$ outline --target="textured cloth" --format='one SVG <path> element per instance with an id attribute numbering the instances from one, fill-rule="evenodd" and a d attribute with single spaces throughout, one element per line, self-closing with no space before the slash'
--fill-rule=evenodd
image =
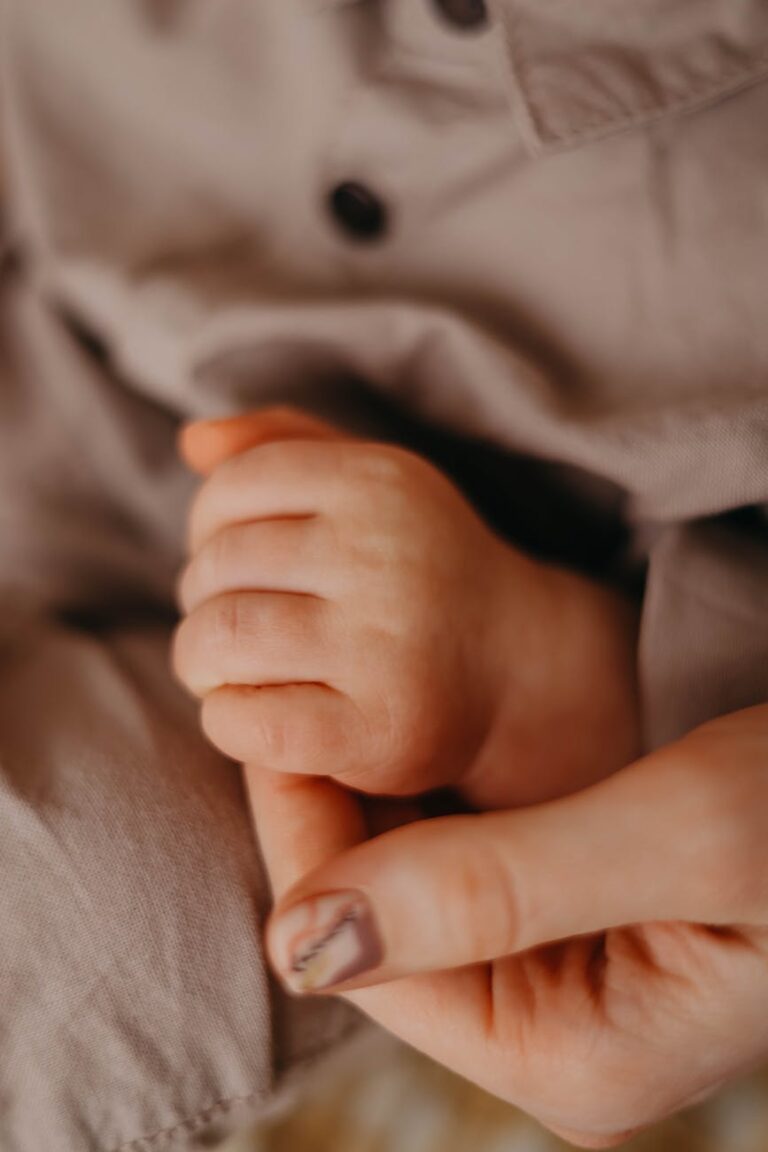
<path id="1" fill-rule="evenodd" d="M 480 500 L 525 545 L 611 577 L 647 575 L 639 666 L 648 746 L 674 737 L 702 719 L 768 698 L 768 539 L 762 507 L 768 502 L 768 5 L 752 0 L 490 0 L 487 26 L 462 30 L 426 0 L 0 0 L 0 138 L 8 190 L 0 320 L 0 1145 L 4 1152 L 140 1152 L 186 1145 L 237 1109 L 262 1108 L 288 1070 L 349 1026 L 341 1008 L 288 1004 L 268 987 L 258 929 L 267 896 L 236 773 L 202 744 L 192 710 L 169 681 L 165 651 L 190 484 L 173 453 L 178 421 L 296 396 L 322 412 L 364 407 L 367 427 L 380 427 L 375 393 L 403 417 L 439 429 L 448 464 L 468 465 Z M 335 188 L 352 180 L 374 196 L 385 230 L 363 242 L 329 206 Z"/>
<path id="2" fill-rule="evenodd" d="M 140 1152 L 197 1146 L 271 1104 L 293 1066 L 303 1064 L 351 1027 L 350 1013 L 331 1002 L 293 1005 L 272 987 L 265 969 L 260 933 L 268 896 L 251 830 L 239 770 L 208 747 L 199 732 L 195 707 L 169 677 L 170 604 L 191 481 L 174 459 L 175 422 L 164 412 L 104 373 L 63 326 L 8 272 L 0 299 L 2 363 L 0 372 L 0 579 L 4 604 L 0 632 L 0 1146 L 4 1152 Z"/>

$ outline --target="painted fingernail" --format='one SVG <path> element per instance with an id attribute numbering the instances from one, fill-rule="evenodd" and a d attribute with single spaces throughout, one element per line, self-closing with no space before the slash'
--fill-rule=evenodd
<path id="1" fill-rule="evenodd" d="M 293 906 L 276 918 L 271 929 L 271 949 L 274 962 L 288 987 L 296 993 L 310 993 L 329 989 L 378 966 L 384 957 L 381 939 L 370 907 L 365 897 L 359 891 L 341 891 L 322 894 Z"/>

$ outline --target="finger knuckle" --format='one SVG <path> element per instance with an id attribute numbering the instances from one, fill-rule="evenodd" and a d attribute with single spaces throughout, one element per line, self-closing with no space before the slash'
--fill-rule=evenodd
<path id="1" fill-rule="evenodd" d="M 292 730 L 279 710 L 272 708 L 261 699 L 258 693 L 247 693 L 238 688 L 226 687 L 212 692 L 203 702 L 201 712 L 201 725 L 206 736 L 213 745 L 232 759 L 249 762 L 254 761 L 276 770 L 282 769 L 290 748 Z"/>
<path id="2" fill-rule="evenodd" d="M 331 775 L 338 772 L 346 740 L 343 729 L 328 716 L 308 715 L 298 707 L 287 713 L 285 709 L 266 706 L 255 711 L 251 728 L 254 741 L 259 750 L 259 759 L 273 770 L 303 775 Z"/>
<path id="3" fill-rule="evenodd" d="M 207 696 L 202 703 L 200 718 L 202 731 L 212 745 L 225 755 L 237 760 L 246 760 L 250 758 L 250 749 L 244 744 L 240 727 L 232 722 L 232 697 L 229 689 L 220 689 Z"/>
<path id="4" fill-rule="evenodd" d="M 520 896 L 513 870 L 494 845 L 493 838 L 489 835 L 483 850 L 447 861 L 443 875 L 447 890 L 444 904 L 447 930 L 457 938 L 453 942 L 456 949 L 480 960 L 493 959 L 519 951 L 522 943 Z M 466 819 L 475 820 L 484 818 L 473 816 Z"/>
<path id="5" fill-rule="evenodd" d="M 313 603 L 310 607 L 298 598 L 286 597 L 264 593 L 246 591 L 223 593 L 209 602 L 212 619 L 212 627 L 218 639 L 217 650 L 250 664 L 259 645 L 269 644 L 276 639 L 302 642 L 310 635 L 314 623 L 321 614 Z"/>
<path id="6" fill-rule="evenodd" d="M 202 583 L 211 588 L 216 588 L 226 583 L 228 578 L 236 571 L 243 546 L 243 532 L 238 526 L 223 529 L 214 535 L 199 555 L 200 567 L 199 577 Z"/>
<path id="7" fill-rule="evenodd" d="M 236 652 L 241 649 L 245 641 L 246 624 L 242 598 L 237 595 L 221 595 L 210 602 L 210 617 L 211 631 L 215 649 L 219 654 Z"/>
<path id="8" fill-rule="evenodd" d="M 689 857 L 693 883 L 699 885 L 702 912 L 710 908 L 714 917 L 725 908 L 731 909 L 734 915 L 742 915 L 752 907 L 763 893 L 766 850 L 761 817 L 756 808 L 756 799 L 760 794 L 752 773 L 733 764 L 722 764 L 718 757 L 710 759 L 694 751 L 684 771 L 688 800 Z"/>
<path id="9" fill-rule="evenodd" d="M 363 444 L 350 444 L 346 457 L 347 468 L 357 482 L 390 489 L 401 489 L 408 486 L 414 471 L 414 456 L 405 450 L 395 446 Z"/>

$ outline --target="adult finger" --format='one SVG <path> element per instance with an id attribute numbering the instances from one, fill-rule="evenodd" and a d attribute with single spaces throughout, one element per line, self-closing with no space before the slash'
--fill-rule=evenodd
<path id="1" fill-rule="evenodd" d="M 366 838 L 366 824 L 361 805 L 353 794 L 327 779 L 275 773 L 252 762 L 244 765 L 244 777 L 254 824 L 275 897 L 278 898 L 305 875 Z"/>
<path id="2" fill-rule="evenodd" d="M 375 984 L 411 973 L 459 967 L 521 952 L 545 943 L 637 923 L 679 920 L 711 924 L 758 923 L 768 916 L 768 845 L 764 833 L 768 819 L 767 710 L 762 710 L 762 737 L 742 744 L 701 731 L 580 794 L 528 810 L 447 818 L 400 829 L 355 848 L 303 880 L 281 905 L 269 928 L 269 949 L 276 969 L 290 987 L 303 992 Z"/>

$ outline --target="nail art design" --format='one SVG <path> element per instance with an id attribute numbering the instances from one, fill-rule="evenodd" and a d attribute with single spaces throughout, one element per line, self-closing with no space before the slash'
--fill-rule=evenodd
<path id="1" fill-rule="evenodd" d="M 290 989 L 298 993 L 318 992 L 342 983 L 379 965 L 383 957 L 383 948 L 369 905 L 363 894 L 354 890 L 323 894 L 292 907 L 276 920 L 272 929 L 272 950 L 276 965 Z"/>

